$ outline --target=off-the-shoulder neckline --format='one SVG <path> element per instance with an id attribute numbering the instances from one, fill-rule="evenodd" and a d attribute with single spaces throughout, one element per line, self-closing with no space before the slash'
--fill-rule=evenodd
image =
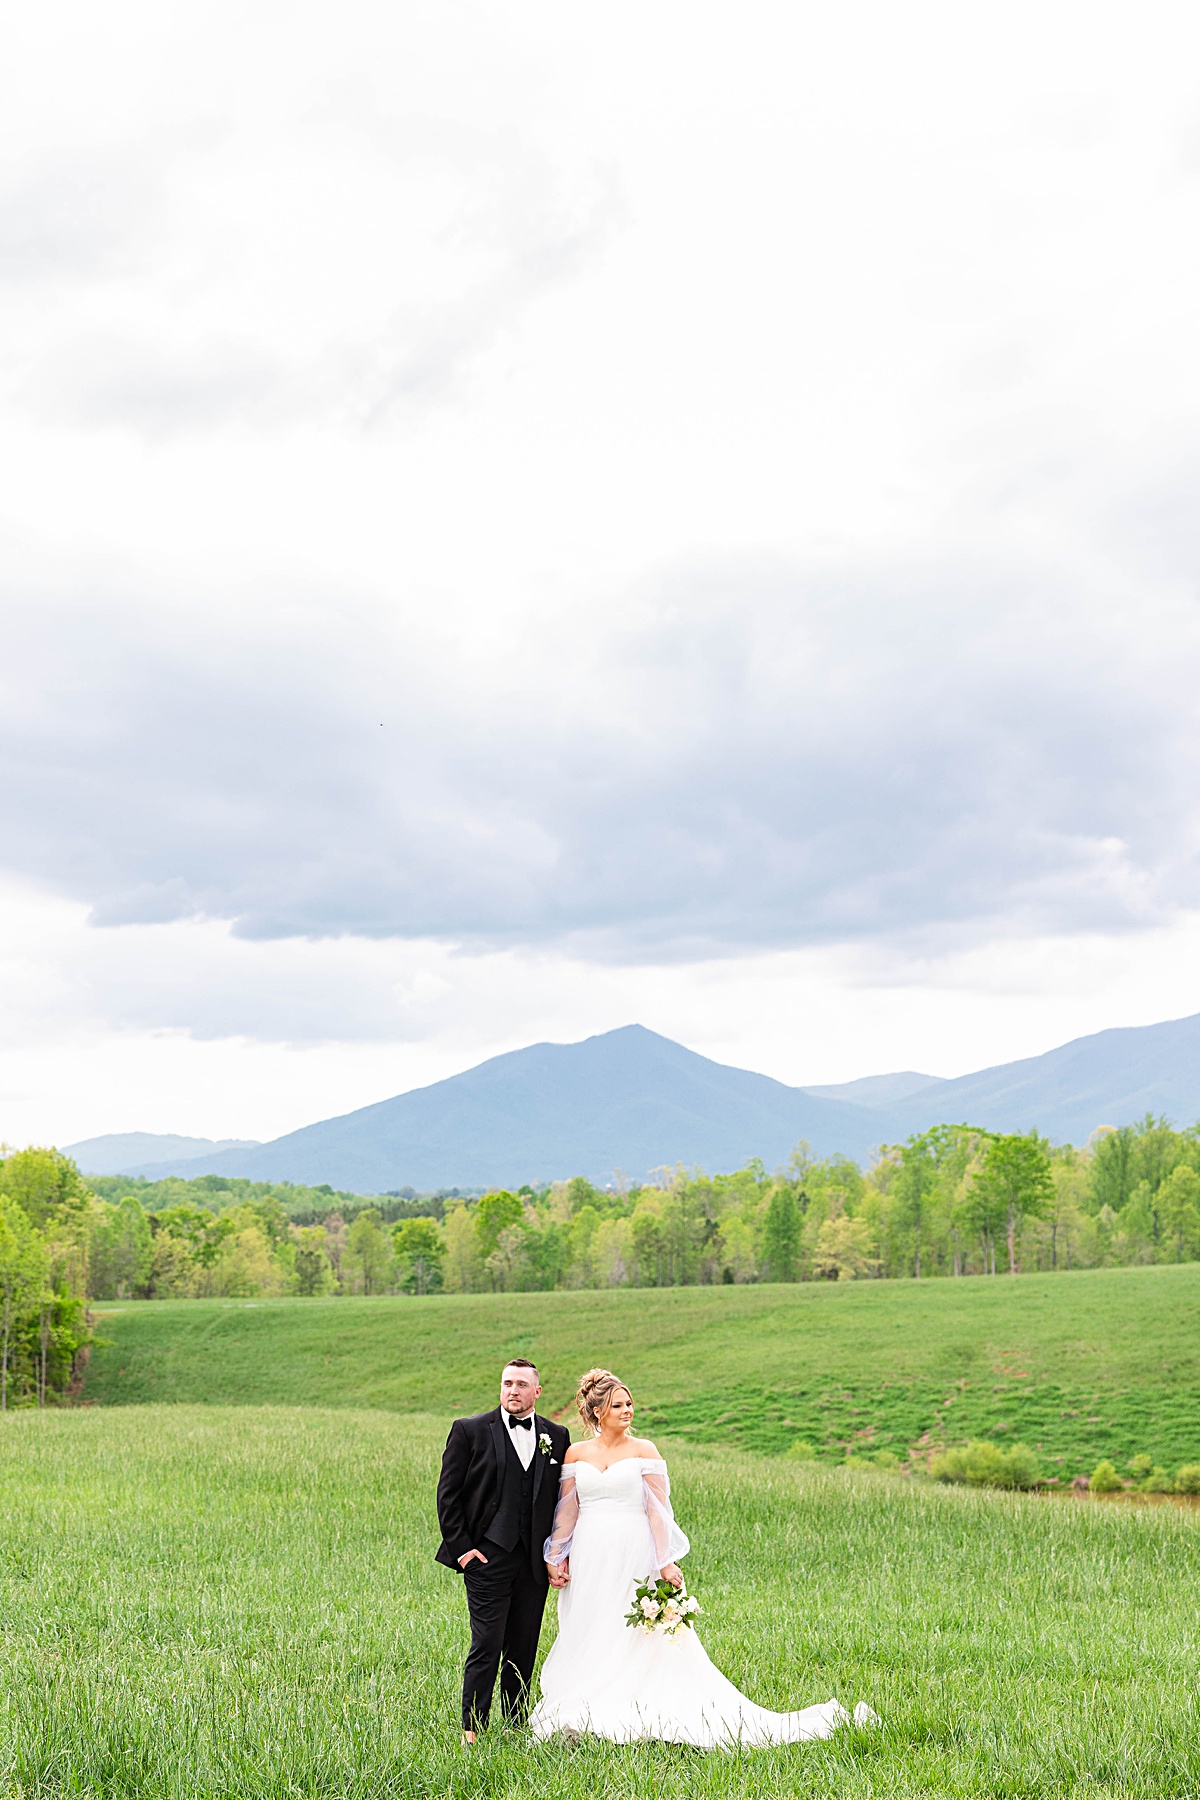
<path id="1" fill-rule="evenodd" d="M 600 1473 L 606 1473 L 627 1463 L 659 1464 L 665 1467 L 665 1460 L 661 1457 L 631 1456 L 617 1459 L 602 1467 L 587 1459 L 577 1458 L 562 1465 L 564 1475 L 581 1466 L 589 1467 Z"/>

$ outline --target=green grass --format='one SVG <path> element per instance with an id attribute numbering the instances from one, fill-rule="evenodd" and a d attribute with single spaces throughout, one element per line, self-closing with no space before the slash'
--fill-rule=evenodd
<path id="1" fill-rule="evenodd" d="M 1030 1443 L 1048 1471 L 1069 1477 L 1108 1457 L 1120 1465 L 1142 1450 L 1169 1468 L 1200 1459 L 1200 1264 L 1039 1276 L 950 1280 L 369 1300 L 135 1303 L 102 1308 L 99 1328 L 110 1344 L 96 1351 L 84 1387 L 84 1401 L 100 1405 L 154 1401 L 301 1404 L 447 1413 L 475 1410 L 493 1403 L 499 1366 L 508 1354 L 531 1355 L 542 1366 L 548 1411 L 566 1407 L 580 1371 L 598 1361 L 614 1367 L 633 1383 L 645 1429 L 770 1452 L 803 1438 L 828 1458 L 857 1447 L 917 1452 L 979 1436 Z"/>
<path id="2" fill-rule="evenodd" d="M 175 1406 L 11 1415 L 0 1421 L 0 1791 L 19 1796 L 326 1797 L 439 1800 L 717 1796 L 772 1800 L 779 1795 L 1024 1797 L 1173 1796 L 1200 1792 L 1200 1732 L 1195 1699 L 1196 1618 L 1200 1616 L 1200 1518 L 1192 1512 L 971 1493 L 707 1447 L 671 1446 L 678 1509 L 695 1543 L 688 1576 L 707 1606 L 701 1632 L 713 1657 L 752 1698 L 781 1709 L 837 1696 L 869 1699 L 886 1720 L 882 1731 L 764 1752 L 703 1754 L 668 1746 L 542 1745 L 499 1731 L 473 1756 L 458 1749 L 455 1715 L 466 1619 L 457 1579 L 434 1564 L 433 1483 L 446 1420 L 373 1411 Z"/>

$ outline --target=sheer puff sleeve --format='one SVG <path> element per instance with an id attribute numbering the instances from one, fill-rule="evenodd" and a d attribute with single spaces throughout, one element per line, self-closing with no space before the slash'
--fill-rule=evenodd
<path id="1" fill-rule="evenodd" d="M 676 1523 L 670 1500 L 670 1484 L 665 1461 L 648 1459 L 643 1463 L 643 1491 L 645 1508 L 654 1544 L 657 1565 L 660 1569 L 686 1555 L 690 1548 L 689 1540 Z"/>
<path id="2" fill-rule="evenodd" d="M 543 1554 L 546 1564 L 557 1567 L 568 1557 L 579 1510 L 575 1468 L 569 1464 L 562 1468 L 560 1480 L 560 1493 L 554 1516 L 551 1534 L 545 1541 Z"/>

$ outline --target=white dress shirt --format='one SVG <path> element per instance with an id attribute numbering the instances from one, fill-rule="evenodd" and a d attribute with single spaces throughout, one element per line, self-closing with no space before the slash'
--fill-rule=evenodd
<path id="1" fill-rule="evenodd" d="M 528 1469 L 535 1453 L 537 1436 L 536 1423 L 531 1413 L 528 1428 L 514 1427 L 506 1421 L 505 1428 L 513 1443 L 524 1469 Z"/>

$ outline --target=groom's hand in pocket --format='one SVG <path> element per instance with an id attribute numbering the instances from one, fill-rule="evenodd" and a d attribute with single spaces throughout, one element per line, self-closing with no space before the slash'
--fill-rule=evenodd
<path id="1" fill-rule="evenodd" d="M 488 1560 L 479 1549 L 472 1549 L 458 1559 L 460 1567 L 464 1572 L 471 1561 L 477 1559 L 486 1566 Z"/>

